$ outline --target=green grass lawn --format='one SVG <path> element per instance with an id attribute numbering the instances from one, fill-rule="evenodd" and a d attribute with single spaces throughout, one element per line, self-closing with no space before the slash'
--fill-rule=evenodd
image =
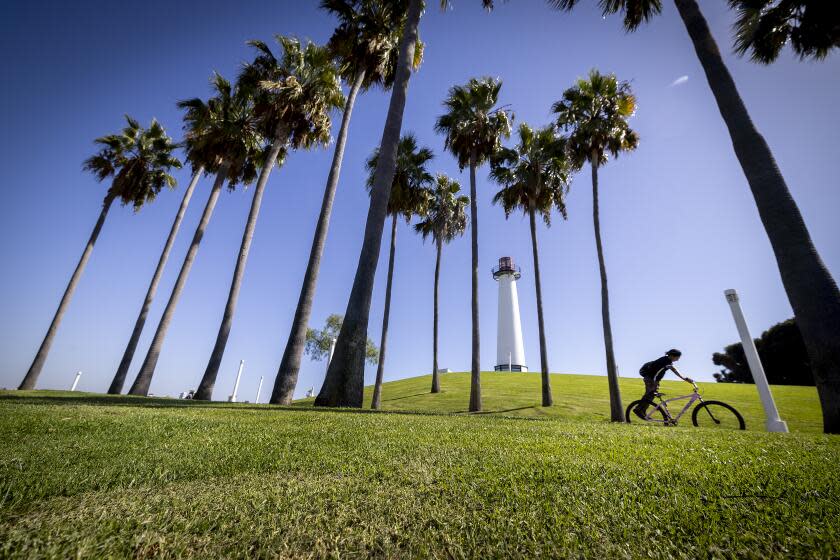
<path id="1" fill-rule="evenodd" d="M 541 408 L 540 377 L 538 373 L 512 373 L 482 372 L 483 413 L 494 415 L 556 418 L 565 420 L 604 421 L 609 420 L 609 402 L 606 376 L 552 374 L 551 381 L 555 404 L 552 408 Z M 421 376 L 383 384 L 382 409 L 388 411 L 400 411 L 446 413 L 466 413 L 469 397 L 469 373 L 450 373 L 441 375 L 441 394 L 430 395 L 431 376 Z M 822 416 L 815 387 L 774 386 L 772 390 L 781 416 L 788 423 L 790 431 L 822 432 Z M 764 416 L 755 385 L 699 383 L 703 397 L 708 400 L 722 400 L 735 406 L 743 415 L 750 430 L 764 430 Z M 625 406 L 642 396 L 645 387 L 640 376 L 620 379 L 620 384 Z M 691 393 L 692 387 L 683 381 L 662 381 L 661 390 L 670 398 Z M 365 393 L 365 404 L 369 406 L 373 388 L 368 388 Z M 299 406 L 311 406 L 312 399 L 298 400 Z M 687 425 L 691 423 L 690 412 L 680 420 Z M 672 411 L 679 411 L 684 404 L 671 404 Z"/>
<path id="2" fill-rule="evenodd" d="M 536 407 L 538 375 L 487 374 L 482 377 L 488 415 L 463 414 L 468 386 L 465 374 L 445 374 L 442 395 L 424 395 L 429 377 L 386 384 L 383 394 L 385 408 L 427 414 L 397 414 L 315 410 L 303 403 L 286 408 L 263 405 L 206 403 L 55 392 L 0 392 L 0 558 L 137 557 L 311 558 L 418 557 L 460 558 L 535 557 L 699 558 L 838 557 L 840 547 L 840 437 L 818 434 L 819 412 L 814 389 L 774 387 L 779 407 L 794 433 L 776 434 L 609 424 L 604 420 L 606 380 L 598 377 L 554 376 L 555 407 L 546 412 Z M 743 411 L 750 427 L 761 428 L 755 387 L 706 385 L 706 396 L 727 400 Z M 628 402 L 640 392 L 639 380 L 627 380 L 622 387 Z M 685 385 L 666 385 L 666 392 L 674 394 Z"/>

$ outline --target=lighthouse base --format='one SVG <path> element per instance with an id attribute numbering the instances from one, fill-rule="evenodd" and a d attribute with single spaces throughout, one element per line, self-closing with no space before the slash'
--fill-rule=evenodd
<path id="1" fill-rule="evenodd" d="M 505 363 L 494 366 L 494 371 L 499 371 L 522 372 L 528 372 L 528 368 L 524 365 L 512 364 Z"/>

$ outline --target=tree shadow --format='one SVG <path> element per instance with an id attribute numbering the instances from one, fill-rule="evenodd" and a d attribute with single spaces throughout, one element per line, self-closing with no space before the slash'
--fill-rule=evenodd
<path id="1" fill-rule="evenodd" d="M 500 410 L 484 410 L 476 412 L 464 411 L 460 411 L 454 414 L 479 415 L 502 414 L 510 412 L 513 412 L 530 409 L 537 409 L 536 405 L 529 406 L 524 406 L 515 408 Z M 529 419 L 535 419 L 533 418 L 526 418 Z"/>
<path id="2" fill-rule="evenodd" d="M 387 399 L 382 399 L 383 402 L 389 402 L 394 401 L 426 395 L 431 394 L 431 392 L 422 392 L 424 393 L 412 394 L 414 395 L 409 395 Z"/>
<path id="3" fill-rule="evenodd" d="M 41 394 L 33 395 L 20 392 L 20 394 L 10 393 L 0 394 L 0 403 L 6 402 L 24 404 L 45 404 L 59 406 L 77 406 L 81 405 L 96 406 L 122 406 L 146 408 L 248 408 L 248 402 L 238 405 L 221 401 L 203 401 L 182 399 L 120 395 L 104 395 L 90 394 L 75 396 L 45 395 Z"/>
<path id="4" fill-rule="evenodd" d="M 466 411 L 446 412 L 400 410 L 374 410 L 367 408 L 341 408 L 319 407 L 298 404 L 285 406 L 281 405 L 246 403 L 232 403 L 221 401 L 203 401 L 171 398 L 97 394 L 81 394 L 77 396 L 42 394 L 47 391 L 38 391 L 37 396 L 25 391 L 0 392 L 0 404 L 26 404 L 62 406 L 82 406 L 129 407 L 159 409 L 213 409 L 270 412 L 335 413 L 360 414 L 377 414 L 423 416 L 463 416 L 499 414 L 532 408 L 536 406 L 528 406 L 498 411 L 471 412 Z M 506 417 L 510 419 L 525 420 L 543 420 L 538 417 Z M 427 394 L 422 393 L 405 397 L 398 397 L 392 400 Z"/>

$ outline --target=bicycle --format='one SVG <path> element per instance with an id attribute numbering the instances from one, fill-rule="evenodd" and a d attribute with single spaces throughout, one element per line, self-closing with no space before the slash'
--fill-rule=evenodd
<path id="1" fill-rule="evenodd" d="M 625 415 L 626 421 L 660 423 L 666 426 L 676 426 L 679 420 L 696 401 L 701 402 L 694 409 L 691 416 L 693 425 L 697 427 L 706 427 L 720 429 L 732 429 L 745 430 L 745 421 L 739 412 L 729 404 L 715 400 L 703 401 L 696 383 L 692 382 L 693 394 L 663 400 L 664 393 L 656 392 L 654 397 L 659 399 L 659 403 L 647 401 L 649 408 L 643 420 L 634 414 L 634 409 L 645 401 L 641 399 L 634 401 L 627 407 Z M 671 414 L 668 408 L 668 403 L 685 399 L 689 400 L 675 417 Z"/>

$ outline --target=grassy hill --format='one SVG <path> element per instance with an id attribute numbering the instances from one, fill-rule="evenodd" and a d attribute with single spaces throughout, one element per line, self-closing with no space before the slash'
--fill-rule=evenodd
<path id="1" fill-rule="evenodd" d="M 548 408 L 541 407 L 540 377 L 539 373 L 514 373 L 482 372 L 483 414 L 504 416 L 552 418 L 562 420 L 589 421 L 607 421 L 609 417 L 609 402 L 606 376 L 552 374 L 551 381 L 555 406 Z M 431 376 L 423 376 L 383 383 L 382 409 L 386 411 L 401 411 L 439 413 L 466 413 L 469 397 L 469 373 L 450 373 L 441 375 L 441 394 L 430 394 Z M 781 416 L 788 424 L 790 431 L 822 432 L 822 416 L 815 387 L 773 386 L 772 391 Z M 764 430 L 763 411 L 754 385 L 699 383 L 704 399 L 725 401 L 736 407 L 743 414 L 749 430 Z M 643 382 L 639 376 L 632 378 L 621 378 L 620 385 L 625 406 L 645 393 Z M 692 388 L 683 381 L 663 381 L 661 388 L 668 398 L 689 394 Z M 365 394 L 366 407 L 370 402 L 373 388 L 367 387 Z M 313 399 L 304 399 L 296 402 L 300 406 L 310 406 Z M 682 424 L 690 425 L 690 413 L 681 419 Z M 683 406 L 675 403 L 675 411 Z"/>
<path id="2" fill-rule="evenodd" d="M 776 434 L 610 424 L 604 420 L 606 381 L 598 377 L 555 375 L 554 390 L 558 406 L 547 411 L 535 406 L 538 375 L 483 375 L 486 414 L 464 415 L 466 374 L 446 374 L 441 395 L 427 396 L 428 377 L 386 384 L 383 403 L 391 410 L 420 410 L 424 415 L 317 410 L 301 402 L 292 407 L 200 402 L 45 391 L 0 392 L 0 558 L 130 557 L 319 558 L 533 558 L 537 557 L 636 558 L 828 558 L 840 556 L 840 437 L 812 433 L 817 423 L 813 389 L 775 388 L 782 413 L 797 433 Z M 757 401 L 747 386 L 705 386 L 708 395 L 727 399 L 747 413 L 749 423 L 758 427 Z M 638 381 L 624 380 L 626 400 L 639 391 Z"/>

